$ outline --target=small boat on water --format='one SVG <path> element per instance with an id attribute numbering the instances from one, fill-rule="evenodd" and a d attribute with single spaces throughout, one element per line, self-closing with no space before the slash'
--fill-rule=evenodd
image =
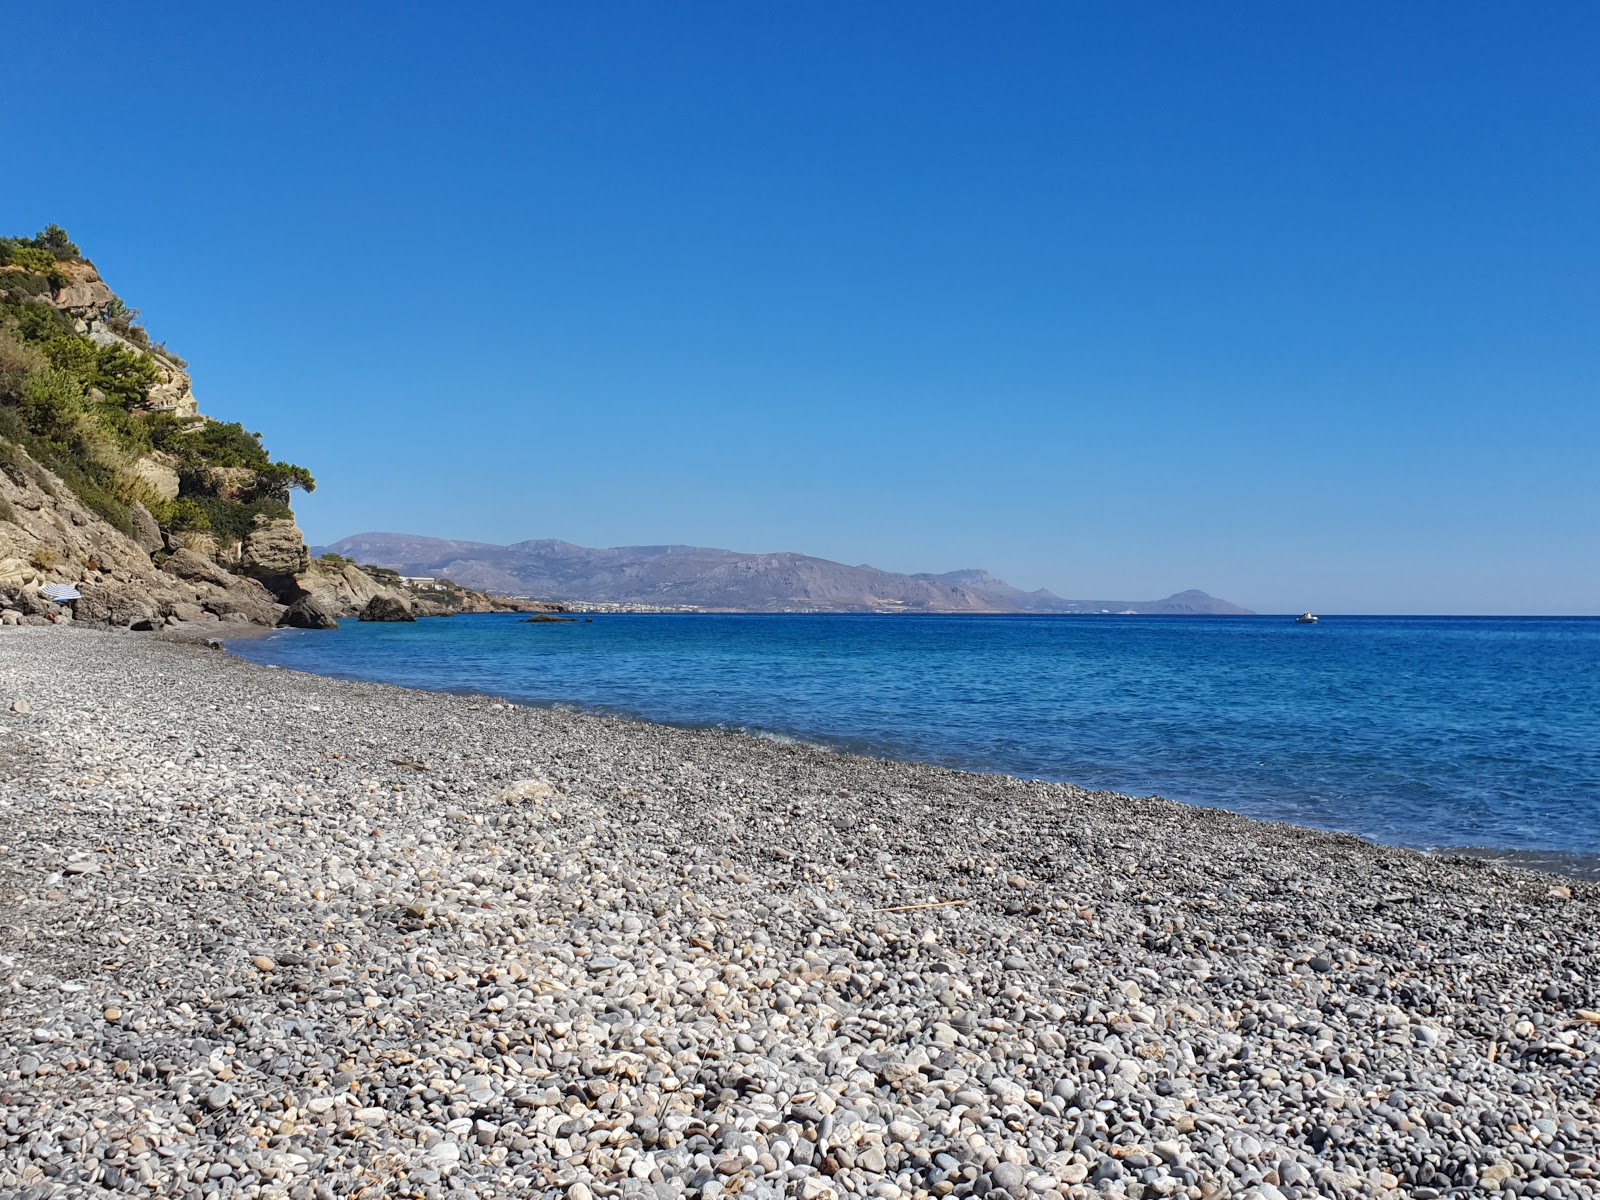
<path id="1" fill-rule="evenodd" d="M 1300 624 L 1311 625 L 1318 623 L 1319 618 L 1310 612 L 1306 612 L 1296 618 L 1296 623 Z"/>

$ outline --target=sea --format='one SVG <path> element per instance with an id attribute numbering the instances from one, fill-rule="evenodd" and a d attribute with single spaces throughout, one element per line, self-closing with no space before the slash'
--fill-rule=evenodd
<path id="1" fill-rule="evenodd" d="M 1318 625 L 1297 625 L 1292 617 L 607 614 L 568 623 L 527 623 L 515 614 L 469 615 L 401 624 L 344 622 L 337 631 L 284 631 L 231 647 L 248 659 L 321 674 L 624 714 L 677 725 L 734 729 L 861 753 L 1166 798 L 1423 849 L 1475 848 L 1480 853 L 1593 875 L 1600 860 L 1600 618 L 1326 617 Z"/>

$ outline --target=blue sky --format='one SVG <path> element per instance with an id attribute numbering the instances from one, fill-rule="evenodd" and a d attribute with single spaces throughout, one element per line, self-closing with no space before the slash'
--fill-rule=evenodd
<path id="1" fill-rule="evenodd" d="M 372 5 L 34 6 L 9 18 L 8 130 L 7 232 L 63 223 L 159 336 L 190 358 L 204 410 L 263 431 L 274 453 L 313 468 L 320 488 L 296 506 L 311 541 L 377 528 L 496 541 L 553 536 L 587 544 L 690 543 L 805 552 L 908 571 L 984 566 L 1018 584 L 1080 597 L 1144 598 L 1195 585 L 1261 610 L 1600 613 L 1600 279 L 1595 218 L 1600 209 L 1600 9 L 1591 4 L 844 4 Z"/>

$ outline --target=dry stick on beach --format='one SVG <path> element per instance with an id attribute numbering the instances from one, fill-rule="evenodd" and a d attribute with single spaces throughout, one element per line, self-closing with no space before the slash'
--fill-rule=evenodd
<path id="1" fill-rule="evenodd" d="M 967 904 L 966 899 L 956 899 L 916 904 L 867 909 L 868 914 L 893 913 L 899 913 L 960 906 Z"/>

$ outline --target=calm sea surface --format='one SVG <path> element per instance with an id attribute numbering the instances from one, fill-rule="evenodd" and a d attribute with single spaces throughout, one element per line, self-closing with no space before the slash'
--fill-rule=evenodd
<path id="1" fill-rule="evenodd" d="M 499 614 L 396 624 L 344 623 L 337 632 L 288 631 L 234 647 L 244 657 L 324 674 L 620 711 L 663 722 L 733 727 L 837 745 L 851 750 L 1177 799 L 1424 848 L 1470 846 L 1600 853 L 1600 619 L 1330 618 L 1311 628 L 1280 618 L 597 615 L 591 624 L 530 624 Z"/>

